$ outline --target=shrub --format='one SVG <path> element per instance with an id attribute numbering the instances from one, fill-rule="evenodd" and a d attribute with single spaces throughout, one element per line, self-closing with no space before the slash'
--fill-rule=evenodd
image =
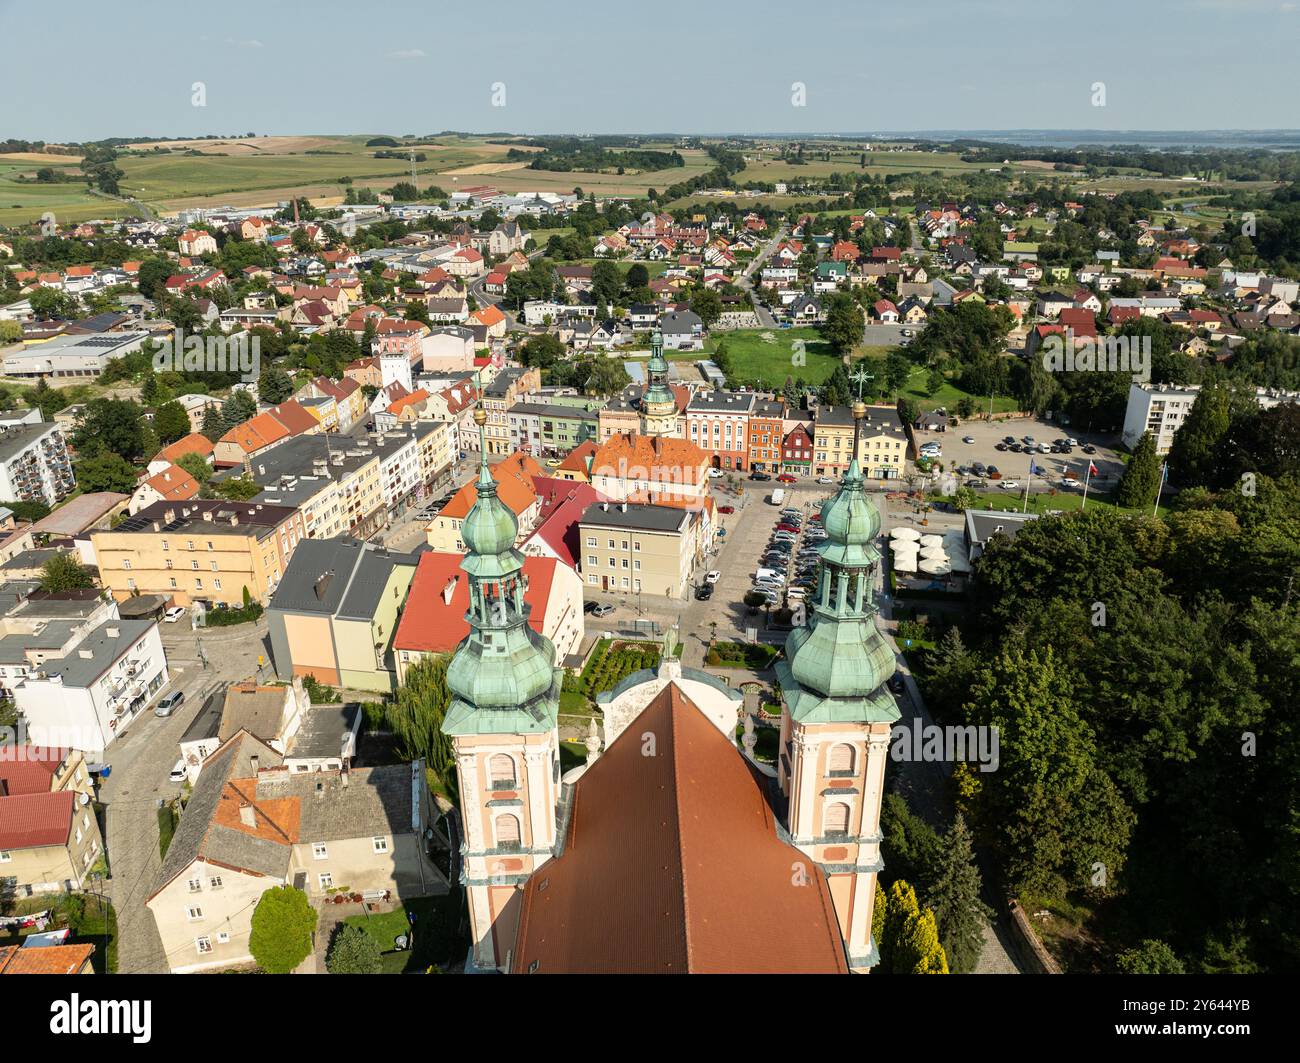
<path id="1" fill-rule="evenodd" d="M 332 974 L 373 974 L 378 972 L 382 965 L 381 952 L 375 940 L 361 928 L 346 924 L 340 924 L 329 947 L 326 959 L 327 970 Z"/>
<path id="2" fill-rule="evenodd" d="M 252 915 L 249 945 L 250 951 L 260 967 L 268 973 L 283 974 L 293 971 L 311 952 L 313 931 L 317 922 L 317 915 L 304 892 L 288 885 L 265 890 Z"/>

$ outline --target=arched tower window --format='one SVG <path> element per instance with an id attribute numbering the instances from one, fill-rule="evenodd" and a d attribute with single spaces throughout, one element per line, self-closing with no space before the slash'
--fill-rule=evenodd
<path id="1" fill-rule="evenodd" d="M 511 814 L 504 814 L 496 817 L 495 824 L 497 848 L 518 848 L 521 843 L 521 831 L 519 818 Z"/>
<path id="2" fill-rule="evenodd" d="M 850 809 L 848 805 L 840 802 L 829 804 L 825 809 L 823 829 L 826 836 L 847 836 L 849 831 Z"/>
<path id="3" fill-rule="evenodd" d="M 510 756 L 503 754 L 498 754 L 491 757 L 489 764 L 489 772 L 492 790 L 512 790 L 516 788 L 516 778 L 514 761 Z"/>
<path id="4" fill-rule="evenodd" d="M 829 754 L 828 772 L 833 776 L 851 777 L 855 772 L 856 752 L 853 746 L 847 743 L 841 743 L 832 747 Z"/>

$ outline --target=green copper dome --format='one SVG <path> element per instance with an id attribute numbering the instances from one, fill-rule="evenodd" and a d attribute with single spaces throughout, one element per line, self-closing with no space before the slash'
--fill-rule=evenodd
<path id="1" fill-rule="evenodd" d="M 675 408 L 676 400 L 667 382 L 668 366 L 663 356 L 663 341 L 661 332 L 657 331 L 653 334 L 651 357 L 647 365 L 648 385 L 643 395 L 642 402 L 647 410 L 656 410 L 667 407 Z"/>
<path id="2" fill-rule="evenodd" d="M 880 530 L 880 516 L 874 503 L 867 497 L 856 457 L 842 480 L 839 491 L 822 509 L 822 523 L 828 537 L 817 547 L 821 561 L 818 587 L 807 612 L 807 620 L 787 637 L 784 660 L 776 666 L 786 702 L 793 717 L 804 722 L 893 721 L 900 715 L 894 700 L 883 687 L 896 668 L 894 652 L 877 627 L 873 584 L 880 555 L 874 541 Z"/>
<path id="3" fill-rule="evenodd" d="M 476 485 L 477 497 L 462 525 L 461 538 L 470 554 L 491 555 L 501 554 L 513 548 L 518 531 L 518 522 L 510 508 L 498 497 L 497 486 L 484 462 Z"/>
<path id="4" fill-rule="evenodd" d="M 555 667 L 556 647 L 529 624 L 531 608 L 525 601 L 524 556 L 513 546 L 519 525 L 514 515 L 497 495 L 497 485 L 489 473 L 485 450 L 477 485 L 477 499 L 462 525 L 461 535 L 468 551 L 460 566 L 469 579 L 469 609 L 465 617 L 471 629 L 454 654 L 447 671 L 447 684 L 453 696 L 441 728 L 447 735 L 537 733 L 556 728 L 561 671 Z M 484 420 L 477 416 L 482 436 Z"/>

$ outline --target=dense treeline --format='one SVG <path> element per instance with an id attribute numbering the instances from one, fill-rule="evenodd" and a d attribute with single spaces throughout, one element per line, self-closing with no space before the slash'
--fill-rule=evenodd
<path id="1" fill-rule="evenodd" d="M 1089 931 L 1106 943 L 1102 950 L 1066 956 L 1073 967 L 1109 969 L 1145 961 L 1117 958 L 1127 949 L 1159 954 L 1182 969 L 1207 972 L 1295 969 L 1300 949 L 1300 728 L 1293 709 L 1300 684 L 1300 589 L 1292 585 L 1300 566 L 1300 460 L 1297 456 L 1296 410 L 1293 406 L 1250 435 L 1244 430 L 1229 443 L 1235 459 L 1208 479 L 1223 486 L 1183 490 L 1165 519 L 1094 510 L 1033 521 L 1012 540 L 995 536 L 978 563 L 974 605 L 960 632 L 947 635 L 927 670 L 926 694 L 942 718 L 1000 727 L 1001 764 L 993 774 L 958 771 L 959 804 L 997 860 L 1007 886 L 1033 904 L 1094 913 Z M 1242 466 L 1257 470 L 1248 480 L 1235 478 Z"/>

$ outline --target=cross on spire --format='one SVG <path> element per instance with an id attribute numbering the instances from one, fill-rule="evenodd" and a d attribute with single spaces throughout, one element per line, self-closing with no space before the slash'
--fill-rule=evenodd
<path id="1" fill-rule="evenodd" d="M 863 387 L 867 382 L 874 379 L 874 374 L 868 373 L 864 366 L 860 365 L 858 369 L 855 373 L 850 374 L 849 380 L 858 384 L 858 391 L 857 398 L 861 401 Z"/>

